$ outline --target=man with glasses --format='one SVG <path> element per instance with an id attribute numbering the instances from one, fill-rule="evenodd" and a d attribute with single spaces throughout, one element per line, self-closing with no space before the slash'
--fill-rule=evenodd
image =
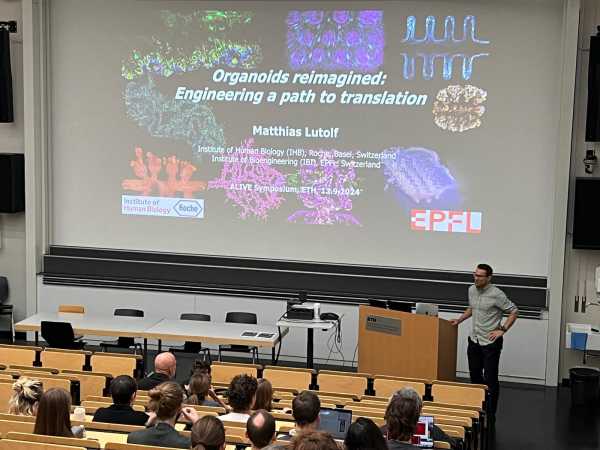
<path id="1" fill-rule="evenodd" d="M 475 384 L 487 384 L 490 394 L 490 412 L 493 420 L 496 412 L 499 393 L 498 368 L 503 342 L 503 335 L 512 327 L 518 316 L 518 309 L 499 288 L 491 284 L 492 268 L 486 264 L 479 264 L 474 273 L 474 285 L 470 286 L 468 292 L 469 306 L 458 319 L 451 320 L 452 325 L 457 325 L 469 318 L 473 318 L 471 332 L 468 339 L 468 359 L 471 382 Z M 509 314 L 507 320 L 502 325 L 502 318 L 505 313 Z"/>

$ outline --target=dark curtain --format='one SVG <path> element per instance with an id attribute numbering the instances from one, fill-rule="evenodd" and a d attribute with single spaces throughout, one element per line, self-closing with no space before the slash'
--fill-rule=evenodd
<path id="1" fill-rule="evenodd" d="M 0 122 L 14 122 L 13 102 L 12 81 L 10 58 L 10 49 L 9 32 L 7 29 L 0 27 Z"/>
<path id="2" fill-rule="evenodd" d="M 592 36 L 590 43 L 588 82 L 588 98 L 586 124 L 586 142 L 600 142 L 600 31 L 598 36 Z"/>

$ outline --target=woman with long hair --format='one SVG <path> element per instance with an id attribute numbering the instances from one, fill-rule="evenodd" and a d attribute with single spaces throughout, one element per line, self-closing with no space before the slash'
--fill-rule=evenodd
<path id="1" fill-rule="evenodd" d="M 219 407 L 221 405 L 213 400 L 207 398 L 211 387 L 211 379 L 208 374 L 199 372 L 193 374 L 190 378 L 188 388 L 188 397 L 184 403 L 188 404 Z"/>
<path id="2" fill-rule="evenodd" d="M 273 391 L 272 384 L 266 379 L 262 378 L 257 380 L 258 383 L 255 395 L 255 399 L 254 404 L 252 408 L 254 410 L 261 410 L 272 411 L 272 407 Z"/>
<path id="3" fill-rule="evenodd" d="M 52 388 L 42 394 L 38 407 L 34 429 L 34 434 L 39 434 L 52 436 L 71 437 L 81 438 L 85 436 L 85 430 L 83 426 L 76 426 L 72 427 L 70 418 L 71 408 L 71 396 L 66 390 L 59 388 Z"/>
<path id="4" fill-rule="evenodd" d="M 204 416 L 193 424 L 191 434 L 191 450 L 225 450 L 225 430 L 222 421 L 213 416 Z"/>

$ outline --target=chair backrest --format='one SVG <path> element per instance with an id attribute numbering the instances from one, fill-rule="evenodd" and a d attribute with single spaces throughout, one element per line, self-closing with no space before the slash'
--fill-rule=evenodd
<path id="1" fill-rule="evenodd" d="M 2 354 L 2 364 L 9 365 L 20 365 L 31 366 L 35 363 L 36 357 L 36 352 L 41 352 L 41 347 L 33 347 L 9 345 L 0 345 L 0 351 Z"/>
<path id="2" fill-rule="evenodd" d="M 60 377 L 61 376 L 46 375 L 48 376 L 41 376 L 35 378 L 42 382 L 44 390 L 45 391 L 52 388 L 59 388 L 64 389 L 71 394 L 71 382 L 69 379 Z"/>
<path id="3" fill-rule="evenodd" d="M 211 316 L 207 314 L 195 313 L 182 313 L 180 316 L 180 320 L 202 321 L 207 321 L 207 322 L 211 321 Z"/>
<path id="4" fill-rule="evenodd" d="M 91 372 L 65 370 L 60 373 L 75 377 L 79 380 L 80 386 L 80 399 L 84 400 L 91 396 L 103 396 L 104 391 L 108 389 L 113 378 L 112 374 Z"/>
<path id="5" fill-rule="evenodd" d="M 339 393 L 347 393 L 359 396 L 364 395 L 367 388 L 368 374 L 350 373 L 332 371 L 319 371 L 317 381 L 320 391 L 325 391 Z"/>
<path id="6" fill-rule="evenodd" d="M 15 432 L 32 433 L 34 429 L 35 422 L 31 422 L 11 420 L 0 420 L 0 433 L 3 437 L 9 432 Z M 5 439 L 1 439 L 0 443 L 5 441 Z M 9 450 L 14 450 L 12 449 L 6 449 Z"/>
<path id="7" fill-rule="evenodd" d="M 156 450 L 157 446 L 143 445 L 135 444 L 121 443 L 107 442 L 105 446 L 105 450 Z M 161 450 L 174 450 L 174 449 L 167 447 L 160 447 Z"/>
<path id="8" fill-rule="evenodd" d="M 431 394 L 433 398 L 433 401 L 460 405 L 466 405 L 482 407 L 485 400 L 486 393 L 484 388 L 476 386 L 439 383 L 434 382 L 432 385 Z"/>
<path id="9" fill-rule="evenodd" d="M 144 317 L 144 311 L 136 309 L 122 308 L 118 308 L 114 310 L 114 316 L 119 316 L 138 317 Z"/>
<path id="10" fill-rule="evenodd" d="M 58 367 L 62 370 L 83 370 L 86 360 L 86 356 L 92 353 L 88 351 L 70 350 L 50 349 L 46 348 L 40 355 L 42 366 L 47 367 Z"/>
<path id="11" fill-rule="evenodd" d="M 311 384 L 313 371 L 310 369 L 299 369 L 282 367 L 266 366 L 263 371 L 262 377 L 270 381 L 274 389 L 282 387 L 287 388 L 293 388 L 299 390 L 309 389 Z"/>
<path id="12" fill-rule="evenodd" d="M 257 324 L 257 316 L 255 313 L 243 312 L 227 312 L 226 315 L 225 322 L 232 323 L 253 324 Z"/>
<path id="13" fill-rule="evenodd" d="M 85 307 L 81 305 L 76 305 L 60 304 L 58 308 L 58 312 L 61 313 L 75 313 L 84 314 L 85 312 Z"/>
<path id="14" fill-rule="evenodd" d="M 402 388 L 413 388 L 422 398 L 425 394 L 426 385 L 424 381 L 417 380 L 403 379 L 397 378 L 395 379 L 391 378 L 375 378 L 374 383 L 374 389 L 377 396 L 389 397 Z"/>
<path id="15" fill-rule="evenodd" d="M 121 375 L 126 375 L 133 376 L 137 365 L 137 359 L 142 357 L 135 355 L 131 355 L 108 353 L 96 353 L 91 356 L 91 364 L 93 372 L 99 372 L 111 374 L 114 377 Z"/>
<path id="16" fill-rule="evenodd" d="M 82 407 L 86 408 L 86 413 L 89 409 L 95 411 L 99 408 L 105 408 L 110 406 L 114 403 L 112 401 L 108 402 L 93 401 L 86 400 L 80 403 Z M 145 410 L 144 406 L 134 404 L 132 407 L 135 411 L 139 411 L 144 412 Z"/>
<path id="17" fill-rule="evenodd" d="M 31 422 L 35 423 L 37 417 L 33 416 L 18 415 L 5 413 L 0 413 L 0 420 L 14 421 L 21 422 Z"/>
<path id="18" fill-rule="evenodd" d="M 43 435 L 27 433 L 9 432 L 6 437 L 6 439 L 21 441 L 37 442 L 53 444 L 84 447 L 88 449 L 100 449 L 100 444 L 97 440 L 74 438 L 54 436 Z"/>
<path id="19" fill-rule="evenodd" d="M 25 441 L 6 439 L 2 439 L 0 442 L 0 450 L 87 450 L 82 446 L 78 446 L 62 445 L 43 442 L 35 442 Z"/>
<path id="20" fill-rule="evenodd" d="M 67 322 L 41 321 L 41 334 L 43 339 L 47 342 L 50 347 L 62 348 L 61 347 L 67 348 L 72 347 L 74 340 L 74 332 L 71 324 Z"/>
<path id="21" fill-rule="evenodd" d="M 15 371 L 19 373 L 31 373 L 33 372 L 38 373 L 42 376 L 50 374 L 58 374 L 60 369 L 49 367 L 41 367 L 21 365 L 17 365 L 11 364 L 8 369 Z"/>
<path id="22" fill-rule="evenodd" d="M 229 384 L 233 377 L 237 375 L 246 374 L 257 377 L 259 365 L 243 364 L 221 363 L 214 362 L 211 366 L 211 378 L 214 383 L 220 383 Z"/>
<path id="23" fill-rule="evenodd" d="M 13 386 L 13 380 L 0 380 L 0 412 L 7 413 L 8 409 L 8 403 L 13 393 L 12 384 Z"/>

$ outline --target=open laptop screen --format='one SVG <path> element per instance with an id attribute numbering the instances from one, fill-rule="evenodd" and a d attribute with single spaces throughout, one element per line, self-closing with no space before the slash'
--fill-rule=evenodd
<path id="1" fill-rule="evenodd" d="M 332 435 L 334 439 L 340 440 L 344 440 L 349 427 L 352 422 L 352 411 L 343 409 L 321 408 L 319 413 L 320 425 L 321 430 L 326 431 Z"/>
<path id="2" fill-rule="evenodd" d="M 410 442 L 423 448 L 433 448 L 433 441 L 431 437 L 431 429 L 433 425 L 433 416 L 420 416 L 417 425 L 415 432 Z"/>

